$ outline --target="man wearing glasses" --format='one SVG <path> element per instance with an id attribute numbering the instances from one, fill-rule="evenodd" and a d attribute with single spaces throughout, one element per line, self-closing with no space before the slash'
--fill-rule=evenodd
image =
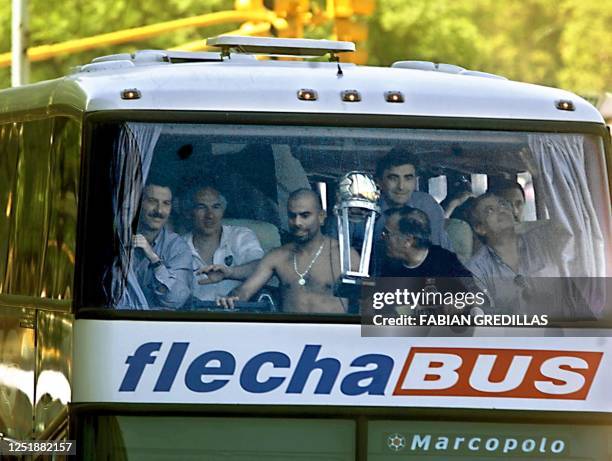
<path id="1" fill-rule="evenodd" d="M 530 289 L 534 277 L 560 277 L 558 266 L 555 262 L 556 256 L 549 243 L 558 242 L 562 239 L 555 235 L 552 225 L 521 234 L 517 232 L 511 202 L 493 193 L 488 192 L 474 199 L 469 216 L 471 227 L 484 244 L 465 265 L 469 269 L 494 300 L 497 311 L 507 313 L 525 312 L 525 298 L 521 295 Z M 541 235 L 545 228 L 546 235 Z"/>
<path id="2" fill-rule="evenodd" d="M 474 306 L 477 298 L 481 299 L 479 305 L 483 305 L 486 301 L 483 294 L 478 298 L 478 288 L 470 273 L 462 264 L 454 253 L 431 243 L 431 228 L 427 214 L 421 210 L 408 206 L 390 209 L 385 212 L 385 224 L 381 236 L 384 241 L 387 259 L 382 269 L 381 290 L 391 292 L 398 288 L 408 289 L 414 293 L 427 293 L 426 298 L 421 297 L 411 308 L 422 314 L 457 314 L 466 315 L 470 308 Z M 396 306 L 397 312 L 405 312 L 402 307 Z"/>
<path id="3" fill-rule="evenodd" d="M 384 241 L 387 259 L 381 270 L 381 276 L 386 277 L 467 277 L 471 278 L 472 274 L 463 266 L 455 254 L 437 245 L 432 244 L 430 222 L 426 213 L 418 209 L 408 206 L 388 209 L 385 213 L 384 228 L 381 233 L 382 240 Z"/>

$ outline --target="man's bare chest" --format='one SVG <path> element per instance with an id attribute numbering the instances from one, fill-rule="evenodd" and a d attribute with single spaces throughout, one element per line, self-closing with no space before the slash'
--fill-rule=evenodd
<path id="1" fill-rule="evenodd" d="M 277 270 L 278 275 L 284 289 L 302 289 L 307 291 L 326 292 L 331 292 L 334 281 L 332 262 L 330 259 L 329 251 L 325 254 L 322 254 L 312 265 L 304 258 L 294 257 L 293 253 L 287 256 L 279 266 Z"/>

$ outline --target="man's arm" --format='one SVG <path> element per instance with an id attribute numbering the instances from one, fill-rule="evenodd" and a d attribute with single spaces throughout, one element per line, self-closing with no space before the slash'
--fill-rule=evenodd
<path id="1" fill-rule="evenodd" d="M 233 309 L 235 301 L 247 301 L 264 286 L 269 279 L 273 276 L 279 257 L 279 250 L 273 250 L 260 261 L 256 269 L 247 279 L 244 283 L 231 292 L 228 296 L 220 298 L 216 304 L 225 308 Z"/>
<path id="2" fill-rule="evenodd" d="M 245 280 L 255 271 L 260 260 L 264 257 L 264 252 L 256 235 L 252 230 L 245 227 L 230 227 L 232 230 L 232 247 L 237 259 L 241 264 L 234 266 L 228 266 L 224 264 L 213 264 L 202 268 L 197 271 L 196 275 L 206 274 L 208 276 L 198 280 L 198 284 L 203 285 L 220 282 L 225 279 L 240 280 Z"/>
<path id="3" fill-rule="evenodd" d="M 226 279 L 239 280 L 245 280 L 254 273 L 260 261 L 259 259 L 247 263 L 239 266 L 234 266 L 230 267 L 223 264 L 214 264 L 203 267 L 196 272 L 196 275 L 206 274 L 207 277 L 198 280 L 198 284 L 203 285 L 219 282 Z"/>
<path id="4" fill-rule="evenodd" d="M 157 286 L 154 290 L 161 305 L 164 307 L 175 309 L 182 307 L 190 296 L 190 286 L 189 282 L 191 275 L 191 270 L 183 268 L 173 268 L 170 264 L 170 267 L 162 266 L 154 270 L 154 275 L 157 282 Z"/>
<path id="5" fill-rule="evenodd" d="M 458 207 L 462 205 L 470 198 L 474 197 L 474 194 L 470 191 L 465 191 L 457 196 L 447 201 L 444 201 L 444 206 L 441 205 L 444 211 L 444 218 L 449 219 L 453 213 Z"/>
<path id="6" fill-rule="evenodd" d="M 133 247 L 143 251 L 149 262 L 149 270 L 153 270 L 154 282 L 154 291 L 161 307 L 171 308 L 175 309 L 183 306 L 185 302 L 189 297 L 191 292 L 190 285 L 192 274 L 192 259 L 190 249 L 182 239 L 178 238 L 173 242 L 160 254 L 156 253 L 143 235 L 137 234 L 132 239 Z"/>
<path id="7" fill-rule="evenodd" d="M 160 303 L 164 307 L 176 309 L 183 306 L 191 294 L 192 264 L 192 256 L 188 246 L 178 239 L 175 244 L 171 246 L 166 257 L 161 259 L 161 264 L 154 268 L 154 275 L 156 282 L 155 292 Z"/>

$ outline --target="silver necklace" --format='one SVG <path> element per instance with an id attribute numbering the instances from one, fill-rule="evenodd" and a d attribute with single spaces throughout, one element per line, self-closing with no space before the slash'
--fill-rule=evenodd
<path id="1" fill-rule="evenodd" d="M 302 286 L 306 285 L 306 281 L 305 277 L 309 272 L 312 267 L 320 255 L 325 243 L 325 239 L 306 269 L 305 272 L 301 273 L 298 271 L 297 264 L 297 255 L 294 251 L 293 260 L 293 264 L 295 273 L 299 276 L 298 284 Z"/>

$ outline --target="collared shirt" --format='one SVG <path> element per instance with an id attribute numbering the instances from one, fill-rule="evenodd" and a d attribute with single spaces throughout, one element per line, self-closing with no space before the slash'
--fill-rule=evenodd
<path id="1" fill-rule="evenodd" d="M 212 264 L 223 264 L 227 266 L 239 266 L 260 259 L 264 256 L 264 252 L 254 232 L 249 228 L 238 226 L 223 225 L 219 247 L 214 251 Z M 184 237 L 192 253 L 192 293 L 195 298 L 205 301 L 215 301 L 217 297 L 224 296 L 242 283 L 241 281 L 228 279 L 212 284 L 200 285 L 197 281 L 206 275 L 195 276 L 195 272 L 199 269 L 208 265 L 200 256 L 193 243 L 193 233 L 188 233 Z"/>
<path id="2" fill-rule="evenodd" d="M 190 283 L 192 268 L 191 253 L 187 244 L 179 235 L 166 229 L 162 228 L 159 234 L 151 244 L 152 249 L 159 257 L 162 263 L 157 268 L 152 268 L 149 260 L 141 250 L 136 250 L 133 257 L 134 271 L 150 308 L 180 308 L 190 296 Z"/>
<path id="3" fill-rule="evenodd" d="M 532 278 L 537 277 L 559 277 L 560 273 L 552 252 L 546 244 L 540 232 L 529 232 L 518 235 L 519 266 L 516 272 L 503 261 L 491 247 L 484 245 L 477 252 L 467 263 L 466 267 L 473 273 L 481 287 L 486 290 L 494 302 L 496 312 L 507 313 L 530 313 L 522 294 L 525 289 L 531 288 Z"/>

